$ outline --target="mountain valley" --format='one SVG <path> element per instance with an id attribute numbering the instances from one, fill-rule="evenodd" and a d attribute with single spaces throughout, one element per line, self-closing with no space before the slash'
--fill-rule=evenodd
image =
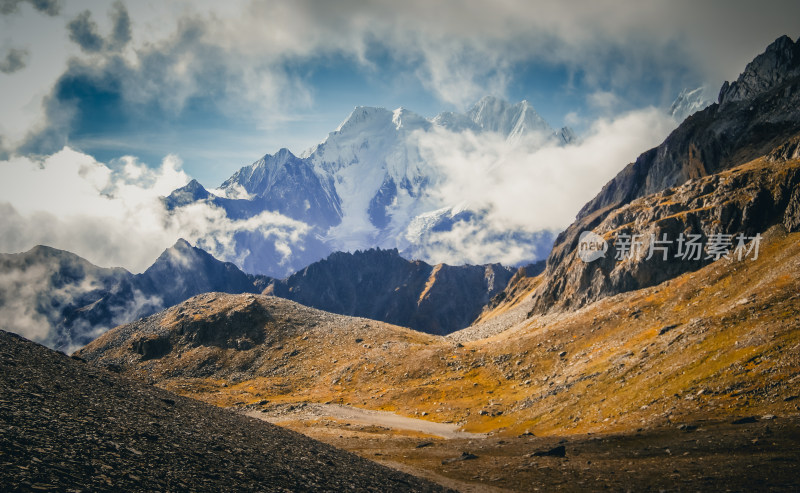
<path id="1" fill-rule="evenodd" d="M 431 264 L 413 254 L 428 233 L 451 230 L 459 221 L 481 224 L 483 211 L 428 200 L 438 184 L 410 137 L 427 131 L 494 132 L 511 141 L 536 133 L 562 147 L 576 141 L 570 128 L 555 131 L 525 102 L 513 105 L 487 97 L 465 114 L 443 113 L 429 120 L 405 110 L 360 107 L 322 143 L 298 157 L 285 149 L 241 169 L 212 194 L 195 181 L 163 199 L 170 209 L 210 202 L 238 219 L 271 212 L 310 224 L 314 232 L 295 273 L 265 269 L 288 269 L 269 248 L 253 248 L 242 270 L 181 239 L 142 274 L 97 267 L 70 253 L 44 247 L 0 257 L 0 275 L 16 281 L 0 295 L 0 310 L 22 310 L 34 324 L 58 328 L 41 340 L 61 349 L 87 343 L 69 358 L 0 331 L 4 394 L 0 455 L 6 482 L 21 490 L 55 483 L 54 470 L 68 470 L 62 484 L 70 486 L 77 462 L 91 463 L 94 486 L 131 485 L 143 472 L 148 454 L 159 459 L 151 488 L 190 489 L 232 484 L 255 490 L 262 480 L 290 489 L 434 491 L 440 487 L 463 491 L 687 491 L 796 491 L 800 486 L 800 165 L 800 44 L 783 35 L 747 65 L 736 81 L 723 84 L 716 103 L 708 105 L 701 90 L 682 93 L 672 111 L 694 111 L 661 143 L 621 169 L 562 232 L 507 233 L 531 247 L 531 255 L 520 266 Z M 95 425 L 86 457 L 70 457 L 66 445 L 50 446 L 64 425 L 67 435 Z M 131 410 L 135 431 L 123 429 L 113 410 Z M 245 234 L 235 238 L 241 254 L 261 240 Z M 187 457 L 207 454 L 208 472 Z M 36 304 L 22 305 L 14 290 L 35 298 Z M 190 467 L 185 479 L 174 477 L 171 467 Z M 9 456 L 32 457 L 24 468 Z M 49 427 L 48 414 L 64 416 Z"/>

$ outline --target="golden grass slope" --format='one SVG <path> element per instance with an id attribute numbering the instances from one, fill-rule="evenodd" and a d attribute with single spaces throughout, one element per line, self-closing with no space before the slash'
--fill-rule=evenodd
<path id="1" fill-rule="evenodd" d="M 518 434 L 528 429 L 539 436 L 618 431 L 684 421 L 726 419 L 732 416 L 799 413 L 800 373 L 800 236 L 775 227 L 765 236 L 758 260 L 720 261 L 657 286 L 604 299 L 575 312 L 533 317 L 517 328 L 483 340 L 462 343 L 362 319 L 335 316 L 269 297 L 215 294 L 199 296 L 166 312 L 158 323 L 163 330 L 176 329 L 179 312 L 201 320 L 216 312 L 234 310 L 256 299 L 270 310 L 273 320 L 262 327 L 267 333 L 265 342 L 248 349 L 184 345 L 159 358 L 144 360 L 130 348 L 141 333 L 115 329 L 78 353 L 101 364 L 115 363 L 168 389 L 218 405 L 236 406 L 299 402 L 334 402 L 438 421 L 460 423 L 466 431 Z"/>

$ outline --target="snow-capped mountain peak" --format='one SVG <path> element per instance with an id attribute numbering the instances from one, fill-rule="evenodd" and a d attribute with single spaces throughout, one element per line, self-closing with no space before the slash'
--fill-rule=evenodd
<path id="1" fill-rule="evenodd" d="M 497 132 L 507 137 L 517 137 L 532 132 L 541 132 L 552 135 L 553 130 L 547 122 L 539 115 L 528 101 L 524 100 L 513 105 L 497 97 L 487 96 L 482 99 L 468 111 L 467 116 L 480 128 L 487 131 Z"/>
<path id="2" fill-rule="evenodd" d="M 364 106 L 357 106 L 351 113 L 336 129 L 331 135 L 339 133 L 348 133 L 361 130 L 366 126 L 370 126 L 387 120 L 391 121 L 392 116 L 392 112 L 384 108 Z"/>
<path id="3" fill-rule="evenodd" d="M 444 112 L 429 120 L 403 107 L 392 110 L 366 106 L 355 107 L 345 120 L 320 143 L 297 157 L 286 148 L 242 168 L 222 184 L 219 195 L 210 195 L 201 189 L 179 190 L 170 199 L 177 208 L 196 197 L 223 208 L 228 216 L 243 219 L 254 217 L 266 211 L 275 212 L 304 223 L 312 229 L 314 245 L 303 244 L 298 250 L 304 252 L 303 262 L 317 251 L 350 251 L 378 246 L 382 248 L 405 248 L 411 255 L 420 242 L 427 242 L 431 236 L 448 231 L 460 223 L 481 221 L 479 214 L 442 201 L 434 191 L 444 182 L 447 171 L 423 157 L 424 146 L 445 145 L 432 131 L 437 129 L 451 132 L 492 133 L 509 140 L 533 137 L 532 144 L 570 144 L 575 136 L 569 128 L 555 132 L 526 100 L 512 104 L 494 96 L 479 100 L 467 113 Z M 235 239 L 237 251 L 244 257 L 243 268 L 252 272 L 282 275 L 287 273 L 271 265 L 269 238 L 261 239 L 257 232 L 240 232 Z M 289 267 L 303 267 L 299 260 Z M 285 263 L 276 267 L 286 269 Z"/>
<path id="4" fill-rule="evenodd" d="M 453 132 L 460 133 L 468 130 L 475 132 L 479 132 L 481 129 L 467 114 L 451 112 L 447 112 L 443 112 L 433 118 L 431 122 L 436 126 L 444 128 Z"/>
<path id="5" fill-rule="evenodd" d="M 415 113 L 404 108 L 401 107 L 394 110 L 392 120 L 397 130 L 402 128 L 407 130 L 426 129 L 430 128 L 430 121 Z"/>
<path id="6" fill-rule="evenodd" d="M 681 122 L 689 116 L 705 108 L 714 102 L 706 96 L 707 89 L 704 85 L 695 89 L 691 90 L 684 88 L 670 106 L 669 113 L 676 121 Z"/>

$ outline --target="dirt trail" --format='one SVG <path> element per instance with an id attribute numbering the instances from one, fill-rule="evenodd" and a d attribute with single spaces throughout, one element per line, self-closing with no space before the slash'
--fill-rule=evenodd
<path id="1" fill-rule="evenodd" d="M 482 438 L 486 435 L 461 431 L 459 424 L 447 423 L 440 423 L 397 415 L 393 412 L 370 410 L 335 404 L 323 404 L 310 403 L 289 410 L 285 409 L 270 410 L 266 412 L 260 411 L 248 411 L 246 415 L 274 423 L 290 420 L 309 420 L 323 418 L 332 418 L 358 424 L 378 426 L 400 430 L 414 431 L 449 439 L 460 439 Z"/>

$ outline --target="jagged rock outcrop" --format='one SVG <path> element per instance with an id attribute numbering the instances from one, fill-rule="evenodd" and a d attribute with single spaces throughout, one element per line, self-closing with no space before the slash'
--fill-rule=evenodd
<path id="1" fill-rule="evenodd" d="M 800 159 L 800 136 L 790 139 L 774 149 L 767 155 L 767 160 L 771 162 L 789 161 L 795 159 Z"/>
<path id="2" fill-rule="evenodd" d="M 581 224 L 605 240 L 608 246 L 606 256 L 587 262 L 578 256 L 581 228 L 571 228 L 564 242 L 551 258 L 556 259 L 548 268 L 546 281 L 539 286 L 534 311 L 540 313 L 557 308 L 576 308 L 608 296 L 655 285 L 684 273 L 696 270 L 723 257 L 715 254 L 713 245 L 715 241 L 734 262 L 748 261 L 765 247 L 763 239 L 753 240 L 773 225 L 784 225 L 789 232 L 797 230 L 798 192 L 800 185 L 800 162 L 784 163 L 768 163 L 763 158 L 753 164 L 689 182 L 637 200 L 608 212 L 601 221 L 590 227 L 591 222 Z"/>
<path id="3" fill-rule="evenodd" d="M 719 103 L 722 107 L 729 103 L 748 100 L 775 88 L 784 82 L 800 75 L 800 44 L 794 42 L 786 35 L 780 37 L 768 47 L 766 51 L 755 58 L 745 69 L 735 82 L 730 83 L 724 82 L 719 94 Z"/>
<path id="4" fill-rule="evenodd" d="M 282 281 L 274 281 L 265 292 L 333 313 L 370 318 L 411 328 L 433 334 L 445 334 L 468 326 L 480 313 L 493 296 L 504 289 L 513 274 L 511 270 L 498 264 L 482 266 L 451 266 L 444 264 L 433 266 L 421 261 L 409 261 L 401 257 L 396 249 L 390 250 L 371 249 L 363 252 L 347 253 L 337 252 Z"/>
<path id="5" fill-rule="evenodd" d="M 579 220 L 595 213 L 628 203 L 633 200 L 697 178 L 737 166 L 765 154 L 800 131 L 800 67 L 799 44 L 784 36 L 774 42 L 748 66 L 736 82 L 722 86 L 720 101 L 686 119 L 661 145 L 642 154 L 605 185 L 600 193 L 583 207 L 577 216 Z"/>
<path id="6" fill-rule="evenodd" d="M 785 211 L 783 223 L 784 227 L 790 232 L 795 232 L 800 231 L 800 188 L 796 188 L 793 192 Z"/>

